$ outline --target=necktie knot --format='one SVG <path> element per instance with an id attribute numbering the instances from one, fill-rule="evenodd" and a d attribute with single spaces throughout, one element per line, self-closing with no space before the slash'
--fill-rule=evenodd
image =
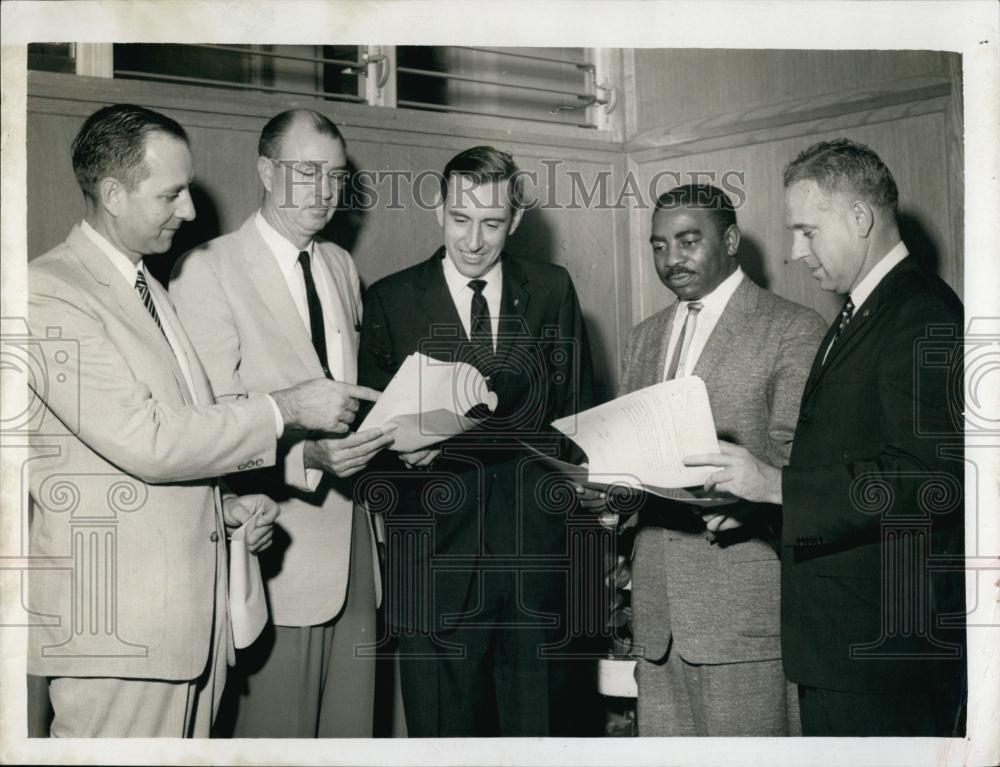
<path id="1" fill-rule="evenodd" d="M 298 256 L 298 261 L 301 266 L 303 270 L 307 270 L 311 268 L 310 255 L 308 251 L 301 251 Z"/>
<path id="2" fill-rule="evenodd" d="M 687 308 L 688 314 L 692 313 L 697 314 L 703 307 L 702 302 L 698 301 L 695 301 L 688 303 Z"/>
<path id="3" fill-rule="evenodd" d="M 838 333 L 843 331 L 852 318 L 855 307 L 849 296 L 840 312 L 840 316 L 838 329 Z"/>
<path id="4" fill-rule="evenodd" d="M 485 280 L 479 279 L 473 279 L 467 283 L 469 288 L 471 288 L 476 295 L 481 295 L 487 283 Z"/>

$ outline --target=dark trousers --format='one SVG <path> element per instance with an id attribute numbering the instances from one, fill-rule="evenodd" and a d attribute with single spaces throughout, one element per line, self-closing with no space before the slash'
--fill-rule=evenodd
<path id="1" fill-rule="evenodd" d="M 960 693 L 918 690 L 900 693 L 856 693 L 809 687 L 799 685 L 799 698 L 803 736 L 842 736 L 959 737 L 965 734 L 965 702 Z"/>
<path id="2" fill-rule="evenodd" d="M 479 577 L 478 609 L 456 628 L 435 634 L 400 633 L 399 648 L 402 693 L 408 732 L 410 737 L 514 736 L 547 736 L 557 734 L 561 712 L 572 708 L 572 701 L 567 699 L 565 662 L 542 655 L 543 646 L 559 636 L 559 627 L 539 625 L 541 618 L 518 611 L 516 601 L 516 572 L 488 572 Z M 474 593 L 470 604 L 478 604 Z"/>

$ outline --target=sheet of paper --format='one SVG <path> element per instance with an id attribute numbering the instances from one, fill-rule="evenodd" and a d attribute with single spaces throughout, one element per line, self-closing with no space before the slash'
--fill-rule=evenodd
<path id="1" fill-rule="evenodd" d="M 231 535 L 229 570 L 229 599 L 230 615 L 235 647 L 241 649 L 250 645 L 260 634 L 268 621 L 268 612 L 260 568 L 257 555 L 248 551 L 245 539 L 247 527 L 256 523 L 256 514 Z"/>
<path id="2" fill-rule="evenodd" d="M 393 429 L 394 441 L 392 449 L 398 452 L 409 452 L 429 446 L 473 428 L 484 419 L 470 418 L 464 415 L 477 406 L 483 405 L 492 413 L 498 404 L 497 395 L 489 390 L 486 380 L 475 367 L 461 362 L 451 363 L 434 359 L 416 351 L 408 356 L 358 429 L 360 431 L 373 428 Z"/>
<path id="3" fill-rule="evenodd" d="M 714 422 L 704 382 L 699 377 L 691 376 L 657 384 L 629 394 L 589 410 L 553 422 L 553 426 L 575 442 L 587 454 L 586 484 L 597 486 L 616 484 L 637 487 L 660 496 L 705 506 L 733 502 L 729 497 L 704 497 L 685 489 L 699 487 L 714 469 L 710 467 L 685 467 L 682 460 L 685 455 L 719 452 Z M 574 478 L 579 478 L 581 467 L 559 466 Z"/>

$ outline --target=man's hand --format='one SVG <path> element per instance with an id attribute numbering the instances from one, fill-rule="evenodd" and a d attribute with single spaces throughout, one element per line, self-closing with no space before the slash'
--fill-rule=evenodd
<path id="1" fill-rule="evenodd" d="M 590 512 L 599 515 L 599 522 L 603 527 L 613 530 L 617 528 L 620 516 L 619 514 L 608 510 L 608 500 L 606 492 L 600 491 L 577 484 L 575 488 L 581 507 Z"/>
<path id="2" fill-rule="evenodd" d="M 358 399 L 376 402 L 380 393 L 369 388 L 323 378 L 304 382 L 292 388 L 275 392 L 270 395 L 277 405 L 286 427 L 327 432 L 335 434 L 346 434 L 358 411 Z"/>
<path id="3" fill-rule="evenodd" d="M 273 524 L 280 512 L 280 508 L 273 500 L 263 495 L 248 495 L 244 496 L 228 496 L 223 499 L 223 516 L 226 527 L 231 530 L 237 529 L 252 517 L 256 516 L 254 523 L 249 526 L 245 534 L 245 542 L 250 553 L 258 553 L 270 546 L 273 538 Z"/>
<path id="4" fill-rule="evenodd" d="M 709 475 L 704 485 L 705 491 L 709 493 L 727 493 L 749 501 L 782 504 L 781 469 L 762 461 L 742 447 L 720 440 L 719 443 L 721 452 L 717 454 L 702 454 L 687 456 L 682 460 L 686 466 L 713 466 L 721 468 Z"/>
<path id="5" fill-rule="evenodd" d="M 370 429 L 363 432 L 353 433 L 345 437 L 324 437 L 306 440 L 304 447 L 304 462 L 306 467 L 330 472 L 341 478 L 350 477 L 364 468 L 378 451 L 392 444 L 393 436 L 378 429 Z"/>
<path id="6" fill-rule="evenodd" d="M 429 467 L 434 460 L 440 455 L 441 449 L 428 448 L 405 453 L 400 453 L 399 458 L 409 469 L 418 468 L 424 468 Z"/>

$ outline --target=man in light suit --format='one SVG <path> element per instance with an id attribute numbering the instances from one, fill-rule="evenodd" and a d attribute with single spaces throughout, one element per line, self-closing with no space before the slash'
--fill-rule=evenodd
<path id="1" fill-rule="evenodd" d="M 478 366 L 499 398 L 496 412 L 478 427 L 437 447 L 407 454 L 383 453 L 365 476 L 367 487 L 392 485 L 392 493 L 372 492 L 372 504 L 388 500 L 386 620 L 398 632 L 403 704 L 410 736 L 540 736 L 572 732 L 572 719 L 579 716 L 586 692 L 574 698 L 560 654 L 568 638 L 569 519 L 575 504 L 546 502 L 544 469 L 519 440 L 536 441 L 553 419 L 590 407 L 591 394 L 590 353 L 572 280 L 562 267 L 510 254 L 502 249 L 524 214 L 522 190 L 514 160 L 505 152 L 484 145 L 457 154 L 444 169 L 436 212 L 444 243 L 430 257 L 375 283 L 367 292 L 359 362 L 359 382 L 383 389 L 409 354 L 419 351 L 436 359 Z"/>
<path id="2" fill-rule="evenodd" d="M 274 464 L 278 438 L 285 429 L 325 429 L 346 433 L 357 408 L 356 396 L 376 396 L 360 388 L 319 380 L 239 402 L 214 405 L 209 384 L 163 287 L 147 274 L 142 257 L 167 251 L 178 227 L 195 216 L 189 193 L 193 162 L 184 130 L 170 118 L 132 104 L 101 108 L 87 119 L 73 143 L 73 167 L 87 203 L 87 215 L 62 244 L 29 264 L 29 326 L 41 369 L 51 372 L 32 389 L 41 406 L 32 435 L 30 551 L 34 561 L 51 565 L 31 570 L 28 605 L 41 619 L 29 632 L 28 674 L 50 677 L 54 736 L 149 737 L 208 736 L 233 648 L 227 614 L 226 532 L 257 515 L 246 536 L 253 550 L 267 544 L 277 509 L 266 497 L 221 498 L 217 485 L 206 478 Z"/>
<path id="3" fill-rule="evenodd" d="M 823 289 L 847 296 L 843 310 L 817 351 L 804 392 L 790 462 L 785 466 L 724 443 L 722 455 L 690 456 L 689 463 L 719 466 L 705 485 L 751 500 L 782 504 L 782 644 L 786 674 L 799 685 L 803 735 L 958 737 L 965 733 L 965 654 L 963 553 L 962 304 L 939 277 L 923 273 L 902 242 L 896 220 L 899 191 L 890 171 L 871 148 L 843 139 L 807 147 L 784 171 L 786 224 L 793 233 L 792 259 L 803 261 Z"/>
<path id="4" fill-rule="evenodd" d="M 727 514 L 747 520 L 739 535 L 716 531 L 715 513 L 650 496 L 639 513 L 632 574 L 635 647 L 645 655 L 638 663 L 638 730 L 640 735 L 683 736 L 762 736 L 798 734 L 797 700 L 782 671 L 779 637 L 779 563 L 776 548 L 778 514 L 774 507 L 746 504 L 727 508 Z M 657 275 L 679 301 L 638 324 L 630 333 L 624 353 L 620 395 L 687 374 L 701 377 L 705 382 L 719 436 L 779 464 L 786 463 L 808 366 L 825 328 L 817 313 L 758 288 L 739 268 L 736 257 L 741 236 L 733 207 L 726 193 L 711 185 L 685 185 L 673 189 L 657 199 L 650 238 Z"/>
<path id="5" fill-rule="evenodd" d="M 266 124 L 259 139 L 257 167 L 264 190 L 263 205 L 234 232 L 206 243 L 177 263 L 171 282 L 171 296 L 219 400 L 231 401 L 324 375 L 338 381 L 356 382 L 356 356 L 361 317 L 359 279 L 349 253 L 318 236 L 334 215 L 347 172 L 346 147 L 336 125 L 318 112 L 302 109 L 279 113 Z M 352 476 L 392 439 L 377 429 L 344 437 L 290 431 L 281 439 L 276 467 L 253 471 L 231 481 L 241 493 L 263 493 L 280 502 L 279 542 L 261 559 L 274 629 L 237 657 L 235 733 L 236 737 L 372 737 L 375 659 L 355 654 L 362 645 L 373 643 L 380 585 L 375 543 L 367 514 L 352 503 Z"/>

